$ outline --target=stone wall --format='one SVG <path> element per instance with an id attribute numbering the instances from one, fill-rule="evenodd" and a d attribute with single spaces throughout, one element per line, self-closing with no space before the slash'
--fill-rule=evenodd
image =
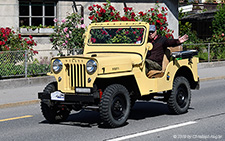
<path id="1" fill-rule="evenodd" d="M 19 22 L 19 14 L 18 10 L 19 12 L 18 0 L 1 0 L 0 3 L 0 27 L 8 27 L 12 28 L 12 27 L 16 30 L 18 30 Z"/>

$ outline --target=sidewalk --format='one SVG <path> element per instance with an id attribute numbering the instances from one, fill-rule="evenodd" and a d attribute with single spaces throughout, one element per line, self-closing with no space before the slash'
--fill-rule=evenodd
<path id="1" fill-rule="evenodd" d="M 55 79 L 54 77 L 46 76 L 45 77 L 25 78 L 16 79 L 0 80 L 0 96 L 1 94 L 0 103 L 0 108 L 13 107 L 21 105 L 25 105 L 32 104 L 40 102 L 39 101 L 37 97 L 37 93 L 43 91 L 44 87 L 50 82 L 54 81 Z M 216 79 L 225 79 L 225 61 L 221 62 L 217 62 L 203 63 L 198 64 L 198 71 L 200 79 L 200 81 L 204 81 Z"/>
<path id="2" fill-rule="evenodd" d="M 198 72 L 200 79 L 200 81 L 203 81 L 215 79 L 225 79 L 225 61 L 220 61 L 222 62 L 213 62 L 199 63 L 198 66 Z"/>

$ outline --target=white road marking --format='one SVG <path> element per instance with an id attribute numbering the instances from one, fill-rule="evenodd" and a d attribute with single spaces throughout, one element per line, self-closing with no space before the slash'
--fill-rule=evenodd
<path id="1" fill-rule="evenodd" d="M 146 135 L 159 132 L 172 129 L 181 127 L 193 124 L 195 124 L 198 122 L 194 121 L 188 121 L 190 122 L 180 123 L 181 124 L 172 125 L 165 127 L 160 128 L 146 131 L 142 132 L 129 135 L 116 138 L 107 140 L 108 141 L 120 141 L 129 139 L 137 137 Z"/>

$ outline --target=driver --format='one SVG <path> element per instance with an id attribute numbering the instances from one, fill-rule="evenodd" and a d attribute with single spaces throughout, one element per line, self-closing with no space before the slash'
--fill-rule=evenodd
<path id="1" fill-rule="evenodd" d="M 152 50 L 148 51 L 146 58 L 146 63 L 145 61 L 146 67 L 146 74 L 151 70 L 162 70 L 162 65 L 163 57 L 168 46 L 169 47 L 174 47 L 180 45 L 187 40 L 188 40 L 188 35 L 185 34 L 185 35 L 177 39 L 169 39 L 163 36 L 157 34 L 156 26 L 154 25 L 150 25 L 149 31 L 149 35 L 148 42 L 152 43 L 153 47 Z"/>

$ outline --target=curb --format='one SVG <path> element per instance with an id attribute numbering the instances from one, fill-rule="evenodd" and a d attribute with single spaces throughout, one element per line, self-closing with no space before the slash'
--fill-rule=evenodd
<path id="1" fill-rule="evenodd" d="M 200 82 L 206 82 L 204 81 L 214 80 L 225 79 L 225 76 L 221 76 L 217 77 L 205 78 L 200 79 Z"/>
<path id="2" fill-rule="evenodd" d="M 217 62 L 209 62 L 199 63 L 198 65 L 198 69 L 210 68 L 217 67 L 224 67 L 225 65 L 225 61 L 221 61 Z"/>
<path id="3" fill-rule="evenodd" d="M 55 77 L 51 76 L 42 76 L 40 77 L 36 77 L 24 78 L 8 79 L 0 80 L 0 89 L 14 88 L 26 86 L 40 85 L 47 84 L 53 81 L 57 81 L 55 79 Z"/>

